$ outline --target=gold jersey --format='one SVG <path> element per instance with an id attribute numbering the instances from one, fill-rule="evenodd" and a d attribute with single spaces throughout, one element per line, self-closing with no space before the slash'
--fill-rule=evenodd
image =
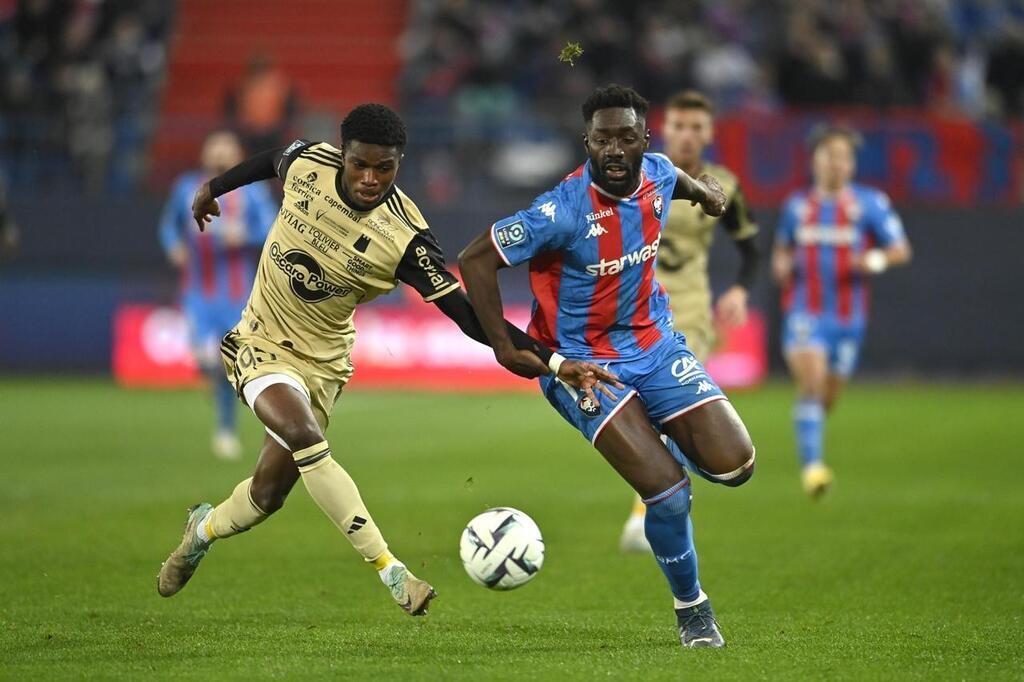
<path id="1" fill-rule="evenodd" d="M 342 152 L 329 144 L 298 140 L 287 148 L 276 169 L 285 186 L 282 205 L 263 248 L 252 292 L 238 328 L 241 332 L 260 336 L 315 362 L 329 362 L 349 355 L 355 337 L 353 314 L 356 306 L 394 289 L 401 280 L 416 288 L 426 301 L 433 301 L 459 288 L 458 280 L 444 268 L 444 255 L 417 207 L 396 185 L 374 209 L 362 212 L 345 202 L 341 188 Z"/>
<path id="2" fill-rule="evenodd" d="M 698 343 L 697 336 L 706 336 L 709 344 L 712 337 L 711 296 L 708 268 L 709 251 L 712 245 L 716 226 L 720 223 L 733 240 L 744 240 L 757 235 L 758 227 L 750 212 L 735 175 L 723 166 L 706 162 L 701 170 L 714 176 L 721 184 L 727 200 L 726 212 L 719 218 L 708 216 L 699 206 L 691 206 L 689 200 L 672 201 L 666 225 L 662 233 L 657 262 L 656 278 L 668 291 L 676 328 Z"/>

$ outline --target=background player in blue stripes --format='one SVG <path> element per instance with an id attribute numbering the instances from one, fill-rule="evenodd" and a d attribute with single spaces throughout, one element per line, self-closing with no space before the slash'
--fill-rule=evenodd
<path id="1" fill-rule="evenodd" d="M 192 201 L 197 189 L 204 183 L 240 163 L 243 153 L 237 137 L 232 132 L 216 131 L 207 136 L 202 147 L 199 169 L 185 173 L 176 180 L 164 209 L 159 227 L 160 242 L 171 263 L 181 271 L 182 283 L 181 302 L 189 324 L 194 359 L 209 381 L 216 409 L 216 426 L 212 440 L 213 454 L 226 459 L 239 459 L 241 448 L 236 432 L 236 392 L 224 374 L 220 351 L 220 342 L 223 335 L 237 323 L 250 293 L 257 259 L 278 209 L 264 183 L 253 184 L 225 197 L 221 205 L 221 216 L 202 233 L 194 229 Z"/>
<path id="2" fill-rule="evenodd" d="M 654 277 L 658 246 L 672 200 L 690 200 L 715 217 L 723 214 L 727 201 L 716 178 L 703 173 L 696 181 L 661 154 L 646 154 L 651 134 L 646 126 L 647 101 L 630 88 L 614 85 L 598 89 L 583 103 L 584 143 L 589 159 L 552 190 L 539 196 L 530 208 L 497 222 L 468 246 L 459 259 L 470 300 L 497 356 L 514 350 L 503 316 L 496 270 L 528 262 L 535 305 L 529 331 L 547 347 L 606 366 L 621 382 L 589 397 L 558 381 L 543 377 L 539 384 L 547 400 L 564 419 L 581 432 L 642 498 L 647 507 L 645 533 L 672 593 L 680 640 L 684 647 L 724 647 L 711 605 L 699 582 L 690 513 L 690 481 L 684 466 L 690 466 L 711 480 L 729 486 L 743 485 L 753 474 L 754 446 L 737 412 L 686 345 L 683 335 L 674 331 L 666 291 Z"/>
<path id="3" fill-rule="evenodd" d="M 856 367 L 866 327 L 868 308 L 868 278 L 910 260 L 911 250 L 900 219 L 883 192 L 851 182 L 855 174 L 855 153 L 861 142 L 858 132 L 842 126 L 826 126 L 815 131 L 811 138 L 813 188 L 792 195 L 784 205 L 772 255 L 772 275 L 783 288 L 783 350 L 798 393 L 793 417 L 805 491 L 814 498 L 822 495 L 832 483 L 833 473 L 824 463 L 823 436 L 825 415 L 833 408 L 843 386 Z"/>

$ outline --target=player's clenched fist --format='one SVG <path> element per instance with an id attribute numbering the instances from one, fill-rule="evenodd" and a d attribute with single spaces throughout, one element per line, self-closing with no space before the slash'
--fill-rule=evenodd
<path id="1" fill-rule="evenodd" d="M 716 178 L 708 173 L 703 173 L 696 180 L 704 186 L 706 195 L 704 200 L 699 202 L 704 212 L 709 215 L 714 217 L 718 217 L 724 214 L 726 206 L 726 198 L 722 186 Z"/>
<path id="2" fill-rule="evenodd" d="M 199 229 L 203 231 L 206 223 L 212 222 L 212 216 L 221 216 L 219 204 L 213 196 L 209 187 L 209 183 L 204 182 L 199 188 L 196 193 L 193 201 L 192 208 L 193 215 Z"/>

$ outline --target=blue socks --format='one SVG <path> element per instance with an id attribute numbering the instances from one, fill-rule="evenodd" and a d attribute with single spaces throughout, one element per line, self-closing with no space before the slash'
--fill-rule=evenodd
<path id="1" fill-rule="evenodd" d="M 222 371 L 216 374 L 210 374 L 214 395 L 217 419 L 217 430 L 235 432 L 237 399 L 234 389 Z"/>
<path id="2" fill-rule="evenodd" d="M 646 500 L 645 533 L 659 566 L 666 577 L 673 595 L 682 602 L 693 602 L 700 594 L 697 567 L 697 558 L 693 541 L 693 528 L 689 517 L 690 505 L 690 483 L 687 477 L 679 483 L 660 494 Z"/>
<path id="3" fill-rule="evenodd" d="M 798 450 L 801 461 L 801 467 L 805 467 L 811 464 L 821 462 L 823 458 L 823 441 L 824 409 L 820 400 L 809 398 L 799 399 L 794 408 L 793 416 L 796 433 Z"/>

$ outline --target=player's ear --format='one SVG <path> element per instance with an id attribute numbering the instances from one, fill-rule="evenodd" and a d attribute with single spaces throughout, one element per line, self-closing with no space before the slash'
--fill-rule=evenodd
<path id="1" fill-rule="evenodd" d="M 650 129 L 646 129 L 644 136 L 644 148 L 645 152 L 649 147 L 651 138 L 651 133 Z"/>
<path id="2" fill-rule="evenodd" d="M 583 142 L 586 152 L 587 150 L 589 154 L 589 137 L 587 133 L 583 133 L 582 137 Z"/>

